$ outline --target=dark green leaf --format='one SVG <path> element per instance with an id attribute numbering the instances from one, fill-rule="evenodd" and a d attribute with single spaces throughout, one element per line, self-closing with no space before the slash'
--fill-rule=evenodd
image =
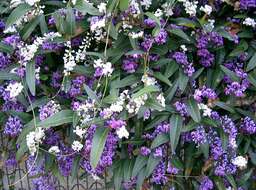
<path id="1" fill-rule="evenodd" d="M 109 130 L 108 128 L 104 127 L 98 127 L 95 132 L 93 138 L 92 143 L 92 147 L 90 155 L 90 162 L 93 168 L 97 168 L 96 167 L 99 161 L 102 154 L 103 150 L 104 149 L 108 134 Z"/>
<path id="2" fill-rule="evenodd" d="M 158 157 L 156 158 L 152 155 L 150 155 L 150 156 L 147 163 L 145 175 L 147 177 L 149 177 L 152 173 L 155 168 L 159 163 L 161 160 L 162 159 Z"/>
<path id="3" fill-rule="evenodd" d="M 178 36 L 183 39 L 187 41 L 190 41 L 190 37 L 184 32 L 182 31 L 184 30 L 178 29 L 172 29 L 167 31 L 169 31 L 169 32 L 177 36 Z"/>
<path id="4" fill-rule="evenodd" d="M 22 37 L 23 40 L 26 40 L 29 36 L 30 38 L 30 36 L 35 29 L 36 27 L 40 22 L 41 15 L 37 16 L 30 22 L 25 25 L 22 29 L 20 33 Z"/>
<path id="5" fill-rule="evenodd" d="M 0 51 L 7 53 L 12 54 L 14 50 L 13 47 L 2 42 L 0 42 Z"/>
<path id="6" fill-rule="evenodd" d="M 148 157 L 143 156 L 139 155 L 136 159 L 132 173 L 132 177 L 138 176 L 137 175 L 141 170 L 147 163 Z"/>
<path id="7" fill-rule="evenodd" d="M 76 25 L 75 16 L 72 8 L 68 8 L 67 10 L 66 17 L 66 27 L 65 31 L 67 35 L 68 34 L 72 36 L 75 34 L 76 30 Z"/>
<path id="8" fill-rule="evenodd" d="M 195 100 L 191 99 L 187 102 L 188 111 L 190 115 L 195 122 L 199 122 L 201 121 L 201 117 L 199 109 L 197 104 Z"/>
<path id="9" fill-rule="evenodd" d="M 11 13 L 6 22 L 6 26 L 7 28 L 14 24 L 14 23 L 22 17 L 29 11 L 33 8 L 32 7 L 25 3 L 21 3 L 23 4 L 17 5 L 19 6 L 15 8 Z"/>
<path id="10" fill-rule="evenodd" d="M 169 86 L 171 86 L 172 85 L 168 78 L 163 75 L 162 73 L 158 72 L 154 72 L 154 77 L 159 80 L 165 83 Z"/>
<path id="11" fill-rule="evenodd" d="M 239 81 L 239 77 L 238 76 L 237 77 L 235 73 L 224 66 L 220 65 L 222 66 L 220 66 L 222 71 L 229 77 L 234 81 Z"/>
<path id="12" fill-rule="evenodd" d="M 246 72 L 247 72 L 255 68 L 256 66 L 256 53 L 255 53 L 250 60 L 246 68 Z"/>
<path id="13" fill-rule="evenodd" d="M 146 86 L 134 94 L 133 93 L 132 98 L 137 98 L 145 94 L 153 92 L 158 92 L 159 90 L 159 88 L 155 86 L 151 85 L 147 86 Z"/>
<path id="14" fill-rule="evenodd" d="M 90 87 L 86 85 L 84 85 L 85 90 L 90 99 L 95 100 L 98 104 L 99 102 L 98 97 L 96 93 L 90 89 Z"/>
<path id="15" fill-rule="evenodd" d="M 19 80 L 20 79 L 16 74 L 2 71 L 0 71 L 0 80 Z"/>
<path id="16" fill-rule="evenodd" d="M 172 154 L 175 154 L 175 151 L 178 144 L 181 132 L 182 126 L 183 126 L 182 117 L 178 115 L 175 114 L 174 113 L 170 119 L 170 142 L 171 146 Z"/>
<path id="17" fill-rule="evenodd" d="M 129 0 L 121 0 L 119 3 L 119 7 L 121 11 L 124 11 L 128 8 L 129 4 Z"/>
<path id="18" fill-rule="evenodd" d="M 157 148 L 159 146 L 165 143 L 169 142 L 170 139 L 168 135 L 166 134 L 161 134 L 157 135 L 157 136 L 153 141 L 151 145 L 151 149 Z"/>
<path id="19" fill-rule="evenodd" d="M 76 9 L 85 14 L 87 13 L 91 15 L 100 15 L 100 14 L 99 10 L 94 7 L 90 4 L 83 0 L 77 0 L 75 7 Z"/>
<path id="20" fill-rule="evenodd" d="M 33 96 L 35 96 L 36 91 L 36 87 L 35 82 L 36 81 L 35 76 L 35 62 L 33 61 L 26 64 L 26 82 L 30 91 Z"/>

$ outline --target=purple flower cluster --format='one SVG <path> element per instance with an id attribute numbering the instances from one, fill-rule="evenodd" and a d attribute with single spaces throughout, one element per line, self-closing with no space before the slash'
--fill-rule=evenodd
<path id="1" fill-rule="evenodd" d="M 3 43 L 7 44 L 5 45 L 10 45 L 11 46 L 15 49 L 16 48 L 19 43 L 20 45 L 21 38 L 20 40 L 20 36 L 19 36 L 15 34 L 13 35 L 8 36 L 3 39 Z"/>
<path id="2" fill-rule="evenodd" d="M 10 56 L 5 54 L 1 52 L 0 53 L 0 70 L 3 70 L 4 69 L 11 63 Z"/>
<path id="3" fill-rule="evenodd" d="M 249 9 L 252 9 L 256 7 L 256 0 L 240 0 L 240 8 L 245 10 Z"/>
<path id="4" fill-rule="evenodd" d="M 118 129 L 122 127 L 122 126 L 126 126 L 126 122 L 122 120 L 117 120 L 113 118 L 112 119 L 107 121 L 107 126 L 108 126 L 113 129 Z"/>
<path id="5" fill-rule="evenodd" d="M 180 115 L 184 117 L 188 116 L 188 113 L 186 104 L 178 101 L 176 103 L 175 101 L 174 107 L 175 105 L 175 109 L 179 112 Z"/>
<path id="6" fill-rule="evenodd" d="M 208 88 L 205 86 L 201 87 L 200 89 L 196 89 L 194 95 L 194 99 L 198 102 L 202 102 L 203 100 L 203 98 L 214 99 L 218 98 L 217 97 L 217 95 L 213 89 L 209 88 Z"/>
<path id="7" fill-rule="evenodd" d="M 41 121 L 44 120 L 49 117 L 53 115 L 60 110 L 60 108 L 58 104 L 57 105 L 54 101 L 50 101 L 45 105 L 40 107 L 39 112 L 39 118 Z"/>
<path id="8" fill-rule="evenodd" d="M 82 94 L 82 88 L 84 83 L 85 85 L 86 80 L 85 76 L 77 76 L 76 78 L 72 80 L 70 90 L 69 88 L 69 92 L 68 92 L 71 97 L 76 97 Z"/>
<path id="9" fill-rule="evenodd" d="M 195 69 L 192 64 L 193 63 L 189 63 L 187 55 L 183 52 L 177 52 L 179 51 L 175 52 L 172 56 L 173 60 L 174 58 L 176 62 L 181 65 L 184 70 L 184 73 L 188 75 L 190 78 L 195 71 Z"/>
<path id="10" fill-rule="evenodd" d="M 141 44 L 142 49 L 147 52 L 150 50 L 154 42 L 154 39 L 153 38 L 149 36 L 145 36 L 145 37 L 142 43 Z"/>
<path id="11" fill-rule="evenodd" d="M 199 63 L 205 67 L 209 67 L 213 64 L 214 60 L 214 54 L 210 53 L 209 49 L 208 51 L 208 46 L 213 45 L 214 47 L 218 47 L 223 46 L 223 39 L 217 32 L 203 33 L 201 32 L 197 39 L 197 45 L 196 45 L 198 49 L 197 52 L 197 56 L 200 58 Z"/>
<path id="12" fill-rule="evenodd" d="M 134 73 L 138 67 L 138 63 L 136 59 L 131 58 L 127 58 L 123 60 L 122 69 L 128 73 Z"/>
<path id="13" fill-rule="evenodd" d="M 214 188 L 212 180 L 210 179 L 206 176 L 205 176 L 201 179 L 200 183 L 199 190 L 212 190 Z"/>
<path id="14" fill-rule="evenodd" d="M 203 126 L 201 126 L 197 127 L 194 131 L 191 132 L 191 137 L 193 142 L 198 146 L 199 146 L 207 142 L 207 135 Z"/>
<path id="15" fill-rule="evenodd" d="M 8 135 L 12 137 L 17 137 L 20 133 L 22 131 L 23 125 L 21 120 L 16 116 L 12 117 L 14 116 L 9 116 L 9 117 L 6 123 L 5 122 L 4 134 Z"/>
<path id="16" fill-rule="evenodd" d="M 148 156 L 151 152 L 150 148 L 148 148 L 144 146 L 140 148 L 140 154 L 143 156 Z"/>
<path id="17" fill-rule="evenodd" d="M 96 125 L 92 125 L 87 131 L 87 136 L 85 140 L 84 147 L 82 153 L 82 160 L 81 165 L 83 169 L 87 172 L 94 175 L 99 175 L 103 174 L 103 173 L 107 167 L 112 165 L 113 161 L 116 151 L 118 139 L 116 135 L 111 131 L 109 132 L 107 137 L 105 146 L 99 162 L 96 168 L 94 170 L 92 167 L 90 163 L 90 154 L 92 146 L 92 142 L 93 136 L 97 127 Z"/>
<path id="18" fill-rule="evenodd" d="M 256 133 L 256 125 L 255 121 L 250 118 L 251 117 L 246 116 L 242 121 L 240 127 L 240 129 L 246 134 L 251 134 L 249 135 L 254 134 Z"/>
<path id="19" fill-rule="evenodd" d="M 62 78 L 62 74 L 58 71 L 54 72 L 53 72 L 52 76 L 51 85 L 53 88 L 60 88 L 61 86 Z"/>
<path id="20" fill-rule="evenodd" d="M 165 43 L 166 43 L 168 35 L 166 31 L 164 29 L 160 29 L 159 34 L 158 32 L 157 36 L 155 36 L 154 40 L 156 44 L 161 45 Z"/>

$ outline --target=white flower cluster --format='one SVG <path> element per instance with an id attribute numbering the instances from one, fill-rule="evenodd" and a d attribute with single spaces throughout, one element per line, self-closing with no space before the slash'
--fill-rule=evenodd
<path id="1" fill-rule="evenodd" d="M 72 131 L 81 138 L 83 138 L 83 137 L 86 132 L 86 128 L 82 128 L 81 126 L 77 125 L 75 129 Z"/>
<path id="2" fill-rule="evenodd" d="M 77 152 L 79 152 L 83 147 L 83 145 L 78 141 L 74 141 L 72 144 L 72 149 Z"/>
<path id="3" fill-rule="evenodd" d="M 207 23 L 203 25 L 204 30 L 207 32 L 211 32 L 214 28 L 215 20 L 211 19 L 210 20 L 209 18 Z"/>
<path id="4" fill-rule="evenodd" d="M 254 27 L 252 28 L 256 27 L 256 21 L 254 19 L 247 17 L 249 18 L 246 18 L 243 22 L 244 25 Z"/>
<path id="5" fill-rule="evenodd" d="M 183 5 L 185 8 L 186 13 L 190 15 L 191 16 L 195 16 L 196 14 L 196 12 L 198 1 L 190 1 L 192 2 L 185 0 L 178 0 L 178 1 L 183 3 Z"/>
<path id="6" fill-rule="evenodd" d="M 66 48 L 65 51 L 63 58 L 64 64 L 64 71 L 63 71 L 66 76 L 70 74 L 71 70 L 72 72 L 73 70 L 76 65 L 75 56 L 73 55 L 75 52 L 76 51 L 72 50 L 71 43 L 72 42 L 68 41 L 66 43 L 67 50 Z"/>
<path id="7" fill-rule="evenodd" d="M 146 74 L 145 73 L 142 77 L 141 81 L 143 82 L 145 86 L 148 86 L 157 84 L 157 82 L 155 78 L 151 77 Z"/>
<path id="8" fill-rule="evenodd" d="M 11 0 L 10 5 L 11 8 L 15 8 L 16 7 L 20 4 L 25 3 L 29 4 L 30 6 L 34 6 L 36 4 L 40 2 L 40 0 Z"/>
<path id="9" fill-rule="evenodd" d="M 211 6 L 206 4 L 206 5 L 200 7 L 200 10 L 207 14 L 208 15 L 210 15 L 212 11 L 212 7 Z"/>
<path id="10" fill-rule="evenodd" d="M 122 126 L 116 130 L 116 132 L 119 138 L 122 139 L 124 136 L 127 140 L 129 137 L 129 133 L 124 125 Z"/>
<path id="11" fill-rule="evenodd" d="M 147 10 L 150 8 L 150 7 L 152 3 L 152 0 L 141 0 L 140 4 L 141 2 L 141 6 L 144 6 L 146 11 Z"/>
<path id="12" fill-rule="evenodd" d="M 136 1 L 138 0 L 130 0 L 129 4 L 131 8 L 130 10 L 132 14 L 133 17 L 136 18 L 141 14 L 140 6 L 138 2 Z"/>
<path id="13" fill-rule="evenodd" d="M 163 11 L 161 9 L 157 9 L 154 14 L 155 16 L 159 18 L 163 16 Z"/>
<path id="14" fill-rule="evenodd" d="M 242 156 L 238 156 L 232 160 L 232 163 L 241 169 L 242 169 L 246 168 L 248 161 L 247 159 Z"/>
<path id="15" fill-rule="evenodd" d="M 138 32 L 137 33 L 135 32 L 130 32 L 128 35 L 133 39 L 142 38 L 144 34 L 144 32 L 142 31 Z"/>
<path id="16" fill-rule="evenodd" d="M 60 153 L 60 150 L 58 146 L 52 146 L 48 151 L 49 153 L 56 154 Z"/>
<path id="17" fill-rule="evenodd" d="M 33 59 L 40 46 L 44 43 L 43 42 L 50 40 L 52 40 L 57 37 L 61 37 L 61 34 L 57 33 L 59 32 L 53 33 L 55 32 L 51 32 L 49 33 L 43 35 L 45 36 L 41 37 L 38 37 L 34 40 L 32 44 L 30 45 L 23 44 L 19 46 L 20 50 L 20 58 L 21 56 L 20 63 L 21 65 L 26 66 L 26 62 L 27 63 Z"/>
<path id="18" fill-rule="evenodd" d="M 39 127 L 35 129 L 36 130 L 31 132 L 26 136 L 26 140 L 27 146 L 29 150 L 31 155 L 32 155 L 33 157 L 36 152 L 39 145 L 42 141 L 45 135 L 44 130 L 43 128 Z"/>
<path id="19" fill-rule="evenodd" d="M 167 2 L 163 4 L 162 7 L 164 10 L 164 14 L 165 12 L 166 16 L 172 16 L 174 14 L 173 11 L 172 7 L 170 3 Z"/>
<path id="20" fill-rule="evenodd" d="M 110 107 L 108 108 L 103 109 L 103 111 L 102 111 L 104 114 L 104 119 L 108 119 L 115 113 L 120 113 L 122 110 L 123 112 L 125 101 L 128 95 L 128 90 L 124 90 L 119 96 L 118 100 L 110 105 Z"/>
<path id="21" fill-rule="evenodd" d="M 23 90 L 23 86 L 22 83 L 18 82 L 13 82 L 15 83 L 9 83 L 5 90 L 5 91 L 9 92 L 10 97 L 11 99 L 15 99 L 22 91 Z"/>
<path id="22" fill-rule="evenodd" d="M 128 113 L 132 114 L 134 114 L 132 113 L 137 114 L 141 106 L 143 106 L 148 98 L 148 95 L 146 94 L 143 95 L 136 98 L 132 98 L 128 96 L 129 101 L 127 105 L 126 104 L 126 108 L 128 112 Z"/>
<path id="23" fill-rule="evenodd" d="M 212 109 L 211 109 L 206 105 L 202 103 L 198 104 L 199 109 L 203 111 L 203 116 L 207 116 L 210 117 L 211 115 Z"/>
<path id="24" fill-rule="evenodd" d="M 87 49 L 91 46 L 91 42 L 93 39 L 93 37 L 90 37 L 88 33 L 87 34 L 83 40 L 81 45 L 79 47 L 78 51 L 76 53 L 75 58 L 76 62 L 78 62 L 85 61 L 86 59 L 86 53 Z"/>
<path id="25" fill-rule="evenodd" d="M 106 8 L 107 4 L 102 2 L 97 6 L 100 13 L 106 13 Z"/>
<path id="26" fill-rule="evenodd" d="M 157 99 L 157 100 L 161 105 L 161 106 L 165 108 L 166 104 L 165 103 L 165 98 L 162 93 L 158 95 L 156 99 Z"/>
<path id="27" fill-rule="evenodd" d="M 102 74 L 105 76 L 111 76 L 111 75 L 113 71 L 112 64 L 109 62 L 104 63 L 104 61 L 100 58 L 101 59 L 94 60 L 94 68 L 98 68 L 102 69 Z"/>
<path id="28" fill-rule="evenodd" d="M 185 51 L 186 53 L 187 49 L 186 45 L 181 45 L 180 47 L 184 53 Z"/>
<path id="29" fill-rule="evenodd" d="M 93 100 L 91 101 L 87 101 L 84 103 L 80 104 L 76 111 L 77 111 L 78 116 L 82 117 L 81 118 L 80 120 L 83 125 L 87 124 L 89 122 L 93 119 L 95 110 L 95 101 Z M 79 134 L 78 136 L 80 136 Z"/>

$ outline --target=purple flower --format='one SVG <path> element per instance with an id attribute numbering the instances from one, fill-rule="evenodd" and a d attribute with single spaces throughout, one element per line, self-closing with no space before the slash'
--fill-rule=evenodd
<path id="1" fill-rule="evenodd" d="M 11 64 L 10 56 L 5 54 L 1 52 L 0 53 L 0 70 L 2 70 L 6 68 L 9 64 Z"/>
<path id="2" fill-rule="evenodd" d="M 241 130 L 245 133 L 248 134 L 252 135 L 250 134 L 255 134 L 256 132 L 256 125 L 255 121 L 250 118 L 247 116 L 242 120 L 242 122 L 240 126 Z"/>
<path id="3" fill-rule="evenodd" d="M 206 176 L 205 176 L 201 179 L 200 183 L 199 190 L 212 190 L 214 188 L 212 180 L 211 180 Z"/>
<path id="4" fill-rule="evenodd" d="M 138 67 L 138 64 L 135 59 L 125 59 L 123 60 L 122 69 L 124 70 L 128 73 L 134 73 Z"/>
<path id="5" fill-rule="evenodd" d="M 16 116 L 10 116 L 5 124 L 4 133 L 4 134 L 8 135 L 12 137 L 15 137 L 19 135 L 22 130 L 23 126 L 21 120 Z"/>
<path id="6" fill-rule="evenodd" d="M 10 45 L 14 48 L 16 48 L 18 44 L 19 44 L 21 40 L 19 36 L 15 34 L 13 35 L 8 36 L 3 39 L 3 43 L 8 44 L 6 45 Z"/>
<path id="7" fill-rule="evenodd" d="M 86 78 L 83 76 L 77 76 L 76 78 L 71 81 L 71 86 L 68 92 L 71 97 L 76 97 L 82 94 L 82 89 L 83 85 L 86 81 Z"/>
<path id="8" fill-rule="evenodd" d="M 160 185 L 161 184 L 163 185 L 167 183 L 168 179 L 166 175 L 165 176 L 166 170 L 165 162 L 163 161 L 161 161 L 156 167 L 153 172 L 152 175 L 151 180 L 152 178 L 152 182 L 153 182 Z"/>
<path id="9" fill-rule="evenodd" d="M 146 27 L 153 28 L 156 26 L 156 22 L 152 19 L 148 18 L 144 20 L 144 25 L 145 23 Z"/>
<path id="10" fill-rule="evenodd" d="M 41 121 L 44 120 L 49 117 L 53 115 L 59 111 L 60 111 L 60 105 L 55 103 L 54 101 L 50 101 L 45 105 L 40 107 L 39 112 L 39 117 Z"/>
<path id="11" fill-rule="evenodd" d="M 245 10 L 249 9 L 254 8 L 256 7 L 256 0 L 240 0 L 240 8 Z"/>
<path id="12" fill-rule="evenodd" d="M 174 59 L 175 59 L 176 62 L 181 65 L 184 70 L 184 73 L 188 75 L 190 78 L 192 75 L 195 71 L 194 66 L 193 68 L 192 63 L 189 63 L 188 60 L 187 55 L 183 52 L 175 52 L 172 57 Z"/>
<path id="13" fill-rule="evenodd" d="M 144 146 L 140 148 L 140 154 L 143 156 L 148 156 L 151 152 L 150 148 L 148 148 Z"/>
<path id="14" fill-rule="evenodd" d="M 168 35 L 166 31 L 164 29 L 160 29 L 160 30 L 157 36 L 155 36 L 154 40 L 158 45 L 162 45 L 162 44 L 166 43 Z"/>
<path id="15" fill-rule="evenodd" d="M 174 106 L 175 104 L 175 109 L 179 112 L 181 116 L 186 117 L 184 116 L 188 116 L 187 106 L 185 105 L 186 104 L 178 101 L 176 102 L 175 102 Z"/>
<path id="16" fill-rule="evenodd" d="M 61 72 L 57 71 L 55 73 L 54 71 L 52 75 L 51 86 L 54 88 L 60 88 L 61 87 L 62 77 Z"/>
<path id="17" fill-rule="evenodd" d="M 211 53 L 206 49 L 199 49 L 197 52 L 197 56 L 201 57 L 200 58 L 199 63 L 205 67 L 209 67 L 213 64 L 214 60 L 214 55 Z"/>
<path id="18" fill-rule="evenodd" d="M 199 146 L 207 142 L 207 136 L 205 130 L 203 126 L 200 126 L 196 128 L 197 129 L 191 132 L 192 141 Z"/>
<path id="19" fill-rule="evenodd" d="M 205 86 L 201 87 L 200 89 L 196 89 L 194 95 L 193 95 L 195 100 L 198 102 L 202 102 L 203 100 L 203 98 L 214 99 L 218 98 L 217 97 L 217 96 L 214 90 L 210 88 L 208 88 Z"/>
<path id="20" fill-rule="evenodd" d="M 144 51 L 149 51 L 151 49 L 152 45 L 153 45 L 154 39 L 150 38 L 152 37 L 146 36 L 141 44 L 141 48 L 142 47 Z"/>

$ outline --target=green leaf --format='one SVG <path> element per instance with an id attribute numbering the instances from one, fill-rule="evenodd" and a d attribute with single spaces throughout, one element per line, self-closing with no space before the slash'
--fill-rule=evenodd
<path id="1" fill-rule="evenodd" d="M 226 188 L 224 184 L 222 179 L 220 178 L 216 178 L 214 181 L 216 185 L 218 190 L 226 190 Z"/>
<path id="2" fill-rule="evenodd" d="M 132 98 L 137 98 L 145 94 L 153 92 L 158 92 L 159 90 L 159 88 L 155 86 L 151 85 L 147 86 L 146 86 L 134 94 L 133 93 Z"/>
<path id="3" fill-rule="evenodd" d="M 200 112 L 198 106 L 198 105 L 194 99 L 189 99 L 187 103 L 188 111 L 188 112 L 194 121 L 198 123 L 199 122 L 201 121 L 201 117 Z"/>
<path id="4" fill-rule="evenodd" d="M 89 13 L 87 14 L 94 15 L 100 15 L 100 13 L 98 9 L 94 7 L 90 4 L 83 0 L 77 0 L 75 7 L 78 10 L 84 14 Z"/>
<path id="5" fill-rule="evenodd" d="M 209 143 L 207 142 L 205 143 L 200 145 L 200 150 L 203 152 L 205 159 L 208 159 L 209 155 Z"/>
<path id="6" fill-rule="evenodd" d="M 36 91 L 36 87 L 35 80 L 36 82 L 35 75 L 35 61 L 33 61 L 26 64 L 26 82 L 30 91 L 33 96 L 35 96 Z"/>
<path id="7" fill-rule="evenodd" d="M 20 160 L 25 154 L 28 150 L 27 144 L 26 143 L 26 139 L 24 139 L 22 143 L 21 143 L 19 148 L 17 152 L 16 153 L 16 160 Z"/>
<path id="8" fill-rule="evenodd" d="M 124 11 L 128 8 L 129 4 L 129 0 L 121 0 L 119 3 L 119 7 L 121 11 Z"/>
<path id="9" fill-rule="evenodd" d="M 256 87 L 256 80 L 254 76 L 250 73 L 249 75 L 248 73 L 248 79 L 251 84 L 255 87 Z"/>
<path id="10" fill-rule="evenodd" d="M 221 108 L 230 112 L 231 113 L 235 113 L 235 110 L 229 105 L 224 102 L 216 101 L 218 102 L 214 102 L 215 105 Z"/>
<path id="11" fill-rule="evenodd" d="M 33 101 L 32 105 L 29 106 L 26 111 L 27 112 L 31 111 L 32 109 L 36 109 L 35 108 L 45 104 L 50 100 L 46 97 L 41 97 L 43 98 L 38 99 L 34 101 Z"/>
<path id="12" fill-rule="evenodd" d="M 247 180 L 251 178 L 252 174 L 254 169 L 252 167 L 249 171 L 244 174 L 245 175 L 240 174 L 240 178 L 238 182 L 239 186 L 241 186 L 247 182 Z"/>
<path id="13" fill-rule="evenodd" d="M 178 87 L 178 81 L 176 81 L 173 86 L 168 89 L 166 93 L 166 102 L 170 102 L 174 96 L 177 91 Z"/>
<path id="14" fill-rule="evenodd" d="M 123 173 L 124 178 L 122 178 L 126 181 L 127 181 L 131 178 L 132 174 L 132 171 L 134 167 L 134 159 L 126 159 L 124 163 L 124 168 L 123 166 L 124 170 L 123 168 L 124 174 Z"/>
<path id="15" fill-rule="evenodd" d="M 159 163 L 161 160 L 162 159 L 158 157 L 156 158 L 152 155 L 150 155 L 150 156 L 147 163 L 145 175 L 147 177 L 149 177 L 152 173 L 155 168 Z"/>
<path id="16" fill-rule="evenodd" d="M 41 33 L 43 34 L 48 33 L 48 28 L 45 17 L 46 16 L 42 15 L 40 17 L 40 25 Z"/>
<path id="17" fill-rule="evenodd" d="M 2 42 L 0 42 L 0 51 L 7 53 L 12 54 L 14 50 L 13 47 Z"/>
<path id="18" fill-rule="evenodd" d="M 165 109 L 161 104 L 154 99 L 152 98 L 150 98 L 146 101 L 145 106 L 146 107 L 147 107 L 153 110 L 162 111 Z"/>
<path id="19" fill-rule="evenodd" d="M 246 72 L 247 72 L 255 68 L 256 66 L 256 53 L 255 53 L 250 60 L 246 68 Z"/>
<path id="20" fill-rule="evenodd" d="M 22 37 L 23 40 L 26 40 L 29 36 L 30 38 L 30 36 L 35 29 L 38 24 L 40 23 L 41 15 L 37 16 L 30 22 L 25 25 L 22 29 L 20 33 Z"/>
<path id="21" fill-rule="evenodd" d="M 233 176 L 231 175 L 226 175 L 226 177 L 227 179 L 234 189 L 235 190 L 237 190 L 237 187 L 236 182 Z"/>
<path id="22" fill-rule="evenodd" d="M 2 71 L 0 71 L 0 80 L 19 80 L 20 79 L 16 74 Z"/>
<path id="23" fill-rule="evenodd" d="M 121 185 L 123 180 L 123 172 L 124 174 L 123 169 L 123 163 L 121 163 L 116 169 L 115 167 L 113 174 L 114 172 L 114 183 L 115 189 L 119 190 L 121 189 Z"/>
<path id="24" fill-rule="evenodd" d="M 73 164 L 72 165 L 71 177 L 71 181 L 73 181 L 79 176 L 77 176 L 79 173 L 80 161 L 81 157 L 77 156 L 76 155 L 76 159 L 75 157 Z"/>
<path id="25" fill-rule="evenodd" d="M 50 127 L 59 126 L 65 124 L 74 122 L 73 121 L 73 116 L 74 112 L 71 110 L 63 110 L 59 112 L 58 112 L 42 121 L 37 124 L 37 127 L 49 128 Z"/>
<path id="26" fill-rule="evenodd" d="M 170 141 L 172 153 L 175 154 L 175 151 L 178 144 L 181 132 L 182 126 L 183 126 L 182 117 L 178 115 L 175 114 L 174 113 L 170 119 Z"/>
<path id="27" fill-rule="evenodd" d="M 116 40 L 117 40 L 118 36 L 119 33 L 118 33 L 117 29 L 112 22 L 108 25 L 107 30 L 108 31 L 109 29 L 109 33 L 112 38 Z"/>
<path id="28" fill-rule="evenodd" d="M 95 100 L 98 104 L 99 102 L 98 97 L 96 93 L 90 89 L 90 87 L 86 85 L 84 85 L 85 90 L 87 94 L 89 97 L 90 98 L 93 100 Z"/>
<path id="29" fill-rule="evenodd" d="M 75 34 L 76 29 L 76 25 L 75 16 L 72 8 L 68 8 L 67 10 L 66 17 L 66 30 L 65 28 L 66 34 L 68 34 L 72 36 Z"/>
<path id="30" fill-rule="evenodd" d="M 165 83 L 170 86 L 172 86 L 172 85 L 169 79 L 162 74 L 163 73 L 158 72 L 154 72 L 154 77 L 159 80 Z"/>
<path id="31" fill-rule="evenodd" d="M 236 75 L 234 72 L 228 69 L 224 66 L 220 65 L 222 66 L 220 66 L 222 71 L 229 77 L 234 81 L 239 81 L 239 77 L 237 76 Z"/>
<path id="32" fill-rule="evenodd" d="M 169 32 L 177 36 L 178 36 L 183 39 L 189 42 L 190 42 L 190 37 L 184 32 L 182 31 L 184 30 L 178 29 L 171 29 L 167 31 L 169 31 Z"/>
<path id="33" fill-rule="evenodd" d="M 98 127 L 95 132 L 93 138 L 92 143 L 92 147 L 90 155 L 90 162 L 93 168 L 97 168 L 96 167 L 100 159 L 102 153 L 105 146 L 105 145 L 107 138 L 109 130 L 108 128 L 104 127 Z"/>
<path id="34" fill-rule="evenodd" d="M 23 17 L 26 13 L 32 9 L 32 7 L 25 3 L 19 5 L 17 5 L 19 6 L 15 8 L 11 13 L 6 22 L 6 28 L 10 27 L 12 25 L 18 20 Z"/>
<path id="35" fill-rule="evenodd" d="M 139 173 L 137 177 L 137 179 L 136 190 L 140 190 L 143 188 L 141 188 L 146 177 L 145 175 L 146 169 L 147 168 L 142 168 L 142 169 Z"/>
<path id="36" fill-rule="evenodd" d="M 184 92 L 188 84 L 189 78 L 189 77 L 185 75 L 181 70 L 179 73 L 178 84 L 179 88 L 183 94 L 183 92 Z"/>
<path id="37" fill-rule="evenodd" d="M 157 136 L 153 141 L 151 145 L 151 149 L 157 148 L 159 146 L 163 144 L 168 142 L 170 140 L 168 135 L 166 134 L 161 134 L 157 135 Z"/>
<path id="38" fill-rule="evenodd" d="M 133 169 L 132 173 L 132 177 L 138 176 L 137 175 L 141 170 L 147 163 L 148 157 L 143 156 L 139 155 L 136 159 Z"/>

